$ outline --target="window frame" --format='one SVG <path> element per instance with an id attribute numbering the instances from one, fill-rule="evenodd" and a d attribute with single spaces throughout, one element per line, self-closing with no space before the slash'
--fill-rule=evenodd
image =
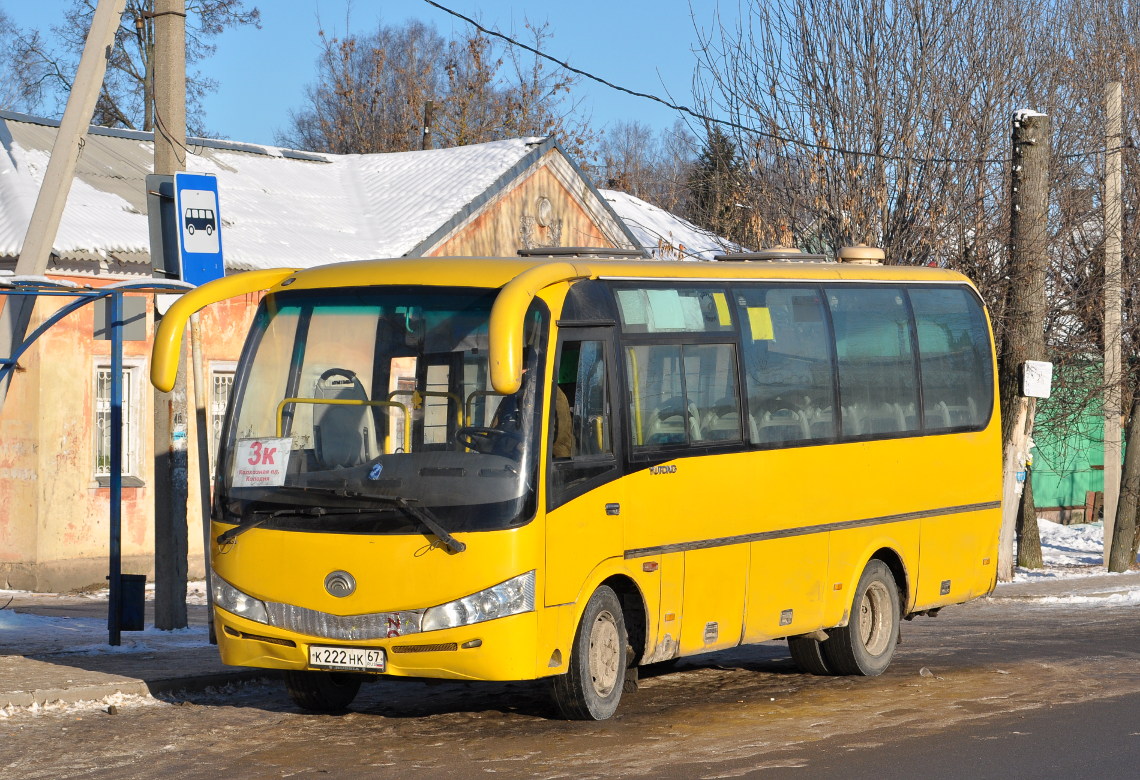
<path id="1" fill-rule="evenodd" d="M 123 444 L 123 457 L 121 479 L 121 486 L 125 488 L 145 487 L 141 472 L 143 438 L 141 429 L 145 426 L 145 406 L 143 381 L 145 362 L 142 358 L 123 358 L 122 373 L 129 378 L 130 387 L 134 390 L 124 401 L 122 408 Z M 100 357 L 95 360 L 92 370 L 92 478 L 98 487 L 110 487 L 112 476 L 109 469 L 100 472 L 99 463 L 103 456 L 100 417 L 106 415 L 109 423 L 110 412 L 109 381 L 107 385 L 108 396 L 100 396 L 101 375 L 106 374 L 109 380 L 111 370 L 110 359 Z M 107 445 L 109 449 L 110 439 L 108 434 Z M 111 456 L 108 449 L 106 457 Z"/>
<path id="2" fill-rule="evenodd" d="M 624 465 L 625 437 L 624 433 L 625 419 L 619 406 L 624 398 L 619 374 L 614 328 L 610 326 L 578 326 L 560 322 L 551 368 L 551 381 L 546 389 L 545 398 L 554 399 L 558 382 L 558 370 L 561 364 L 564 346 L 567 342 L 576 343 L 591 341 L 601 342 L 606 363 L 606 379 L 608 386 L 610 452 L 572 456 L 558 459 L 553 458 L 554 428 L 550 418 L 554 412 L 554 402 L 548 403 L 545 416 L 547 428 L 546 443 L 547 495 L 546 504 L 548 512 L 627 473 Z M 568 487 L 560 487 L 559 474 L 582 468 L 598 469 L 598 473 Z"/>
<path id="3" fill-rule="evenodd" d="M 211 360 L 208 365 L 209 387 L 209 407 L 208 420 L 210 427 L 211 437 L 209 441 L 210 474 L 212 479 L 216 472 L 219 451 L 236 381 L 238 364 L 236 361 Z M 219 416 L 216 410 L 215 397 L 217 382 L 219 376 L 229 376 L 229 390 L 227 394 L 226 402 Z"/>
<path id="4" fill-rule="evenodd" d="M 613 413 L 625 432 L 623 442 L 629 469 L 638 469 L 677 458 L 752 450 L 774 450 L 823 445 L 969 433 L 986 429 L 992 422 L 994 398 L 992 368 L 984 417 L 977 425 L 932 428 L 927 425 L 921 355 L 917 330 L 918 324 L 910 294 L 913 289 L 943 289 L 960 290 L 973 300 L 986 326 L 986 354 L 993 356 L 992 333 L 984 303 L 974 289 L 966 284 L 951 282 L 841 280 L 769 279 L 744 280 L 736 279 L 719 285 L 728 294 L 734 327 L 729 331 L 624 332 L 619 324 L 615 330 L 615 363 L 612 369 L 620 381 L 614 387 L 612 402 L 621 406 Z M 818 294 L 823 312 L 831 370 L 831 383 L 837 423 L 834 435 L 789 442 L 754 442 L 745 418 L 747 407 L 747 383 L 744 367 L 744 321 L 736 304 L 738 292 L 760 287 L 793 287 L 814 289 Z M 735 348 L 738 409 L 741 415 L 742 437 L 741 441 L 666 444 L 652 449 L 634 448 L 630 401 L 632 391 L 627 382 L 627 347 L 636 346 L 730 344 Z M 917 429 L 887 433 L 848 434 L 844 428 L 835 325 L 827 296 L 827 289 L 856 287 L 897 290 L 902 293 L 907 317 L 916 400 Z M 609 285 L 617 307 L 617 291 L 630 288 L 708 288 L 717 286 L 714 281 L 697 279 L 670 282 L 616 280 Z"/>

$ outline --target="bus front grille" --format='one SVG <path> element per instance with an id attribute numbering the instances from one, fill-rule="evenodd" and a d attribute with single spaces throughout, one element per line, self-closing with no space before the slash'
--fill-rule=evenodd
<path id="1" fill-rule="evenodd" d="M 304 635 L 339 640 L 362 640 L 392 638 L 420 632 L 421 611 L 387 612 L 345 616 L 340 616 L 283 603 L 265 602 L 270 625 Z"/>

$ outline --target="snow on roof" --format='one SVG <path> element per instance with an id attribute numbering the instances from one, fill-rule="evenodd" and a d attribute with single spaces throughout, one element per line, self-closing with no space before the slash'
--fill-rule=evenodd
<path id="1" fill-rule="evenodd" d="M 356 155 L 315 155 L 265 147 L 193 139 L 185 169 L 218 176 L 226 266 L 239 270 L 287 266 L 304 267 L 338 261 L 401 256 L 412 251 L 464 211 L 515 168 L 541 156 L 547 145 L 540 138 L 520 138 L 455 148 L 403 153 Z M 149 236 L 145 205 L 144 176 L 152 171 L 153 145 L 149 134 L 93 128 L 87 137 L 54 247 L 60 256 L 90 259 L 112 255 L 126 261 L 149 262 Z M 56 136 L 55 123 L 3 112 L 0 123 L 0 256 L 17 257 Z"/>
<path id="2" fill-rule="evenodd" d="M 713 260 L 715 255 L 730 252 L 744 251 L 742 247 L 669 212 L 629 194 L 617 190 L 599 189 L 600 193 L 629 228 L 642 248 L 655 260 Z"/>

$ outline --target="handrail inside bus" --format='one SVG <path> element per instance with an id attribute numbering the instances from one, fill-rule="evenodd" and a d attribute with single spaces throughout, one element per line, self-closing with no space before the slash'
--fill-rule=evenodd
<path id="1" fill-rule="evenodd" d="M 170 308 L 162 318 L 154 338 L 150 375 L 152 384 L 162 392 L 169 392 L 175 384 L 183 334 L 190 316 L 208 305 L 240 295 L 268 289 L 295 272 L 294 268 L 278 268 L 251 271 L 227 276 L 207 283 L 181 296 Z"/>
<path id="2" fill-rule="evenodd" d="M 345 406 L 354 405 L 361 406 L 397 408 L 402 411 L 405 419 L 403 430 L 403 452 L 410 452 L 410 436 L 411 428 L 409 411 L 407 405 L 393 401 L 371 401 L 360 399 L 342 399 L 299 397 L 290 397 L 282 400 L 277 406 L 276 421 L 276 436 L 280 438 L 283 434 L 283 415 L 286 405 L 301 403 L 317 405 L 340 405 Z"/>

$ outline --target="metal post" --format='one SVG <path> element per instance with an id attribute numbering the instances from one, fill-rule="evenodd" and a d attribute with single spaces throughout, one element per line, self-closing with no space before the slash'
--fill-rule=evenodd
<path id="1" fill-rule="evenodd" d="M 211 544 L 211 493 L 210 446 L 212 435 L 207 410 L 209 399 L 207 387 L 208 376 L 201 341 L 201 332 L 198 313 L 193 313 L 190 320 L 194 391 L 196 414 L 198 474 L 200 510 L 202 523 L 203 550 L 206 578 L 207 619 L 211 644 L 216 644 L 212 592 L 212 567 L 210 558 Z"/>
<path id="2" fill-rule="evenodd" d="M 122 333 L 122 292 L 115 292 L 110 295 L 111 373 L 110 387 L 111 395 L 110 433 L 111 445 L 110 483 L 110 524 L 109 597 L 108 616 L 109 644 L 113 646 L 121 645 L 121 506 L 122 484 L 122 366 L 123 362 Z"/>
<path id="3" fill-rule="evenodd" d="M 1122 304 L 1122 265 L 1121 260 L 1122 232 L 1121 209 L 1121 141 L 1122 135 L 1121 114 L 1122 82 L 1110 82 L 1106 88 L 1107 127 L 1106 132 L 1106 170 L 1104 203 L 1105 217 L 1104 328 L 1104 391 L 1103 402 L 1104 424 L 1104 526 L 1104 564 L 1109 564 L 1121 482 L 1122 426 L 1122 369 Z"/>

